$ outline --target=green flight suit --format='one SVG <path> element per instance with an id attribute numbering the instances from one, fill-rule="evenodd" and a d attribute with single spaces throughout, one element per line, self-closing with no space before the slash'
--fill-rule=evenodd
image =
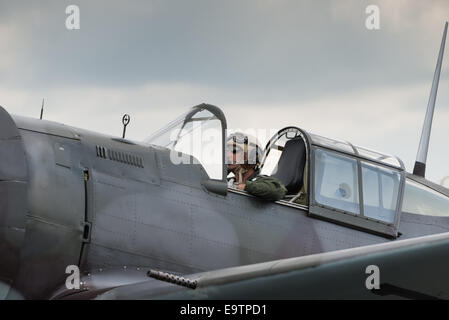
<path id="1" fill-rule="evenodd" d="M 268 201 L 275 201 L 283 199 L 287 191 L 286 187 L 282 183 L 279 179 L 269 176 L 259 175 L 255 174 L 247 179 L 245 188 L 244 190 L 253 195 Z"/>

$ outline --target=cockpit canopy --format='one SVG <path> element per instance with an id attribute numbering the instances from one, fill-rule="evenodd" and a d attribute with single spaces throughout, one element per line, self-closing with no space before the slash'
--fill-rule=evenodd
<path id="1" fill-rule="evenodd" d="M 312 133 L 308 133 L 312 144 L 348 154 L 358 157 L 364 158 L 382 165 L 385 165 L 404 170 L 404 164 L 398 157 L 381 153 L 376 151 L 370 150 L 362 147 L 356 146 L 348 142 L 339 140 L 332 139 L 320 136 Z"/>
<path id="2" fill-rule="evenodd" d="M 297 199 L 302 195 L 311 215 L 346 224 L 354 225 L 359 228 L 394 237 L 398 235 L 398 227 L 405 182 L 405 170 L 403 162 L 396 157 L 353 145 L 349 142 L 326 138 L 295 127 L 287 127 L 277 132 L 268 142 L 261 160 L 261 174 L 273 176 L 279 179 L 286 185 L 288 192 L 285 201 L 293 205 Z M 149 144 L 163 146 L 171 151 L 170 158 L 176 163 L 187 163 L 193 159 L 193 163 L 202 165 L 211 179 L 226 182 L 227 173 L 225 160 L 226 120 L 221 110 L 213 105 L 203 104 L 194 107 L 186 113 L 155 133 L 145 141 Z"/>
<path id="3" fill-rule="evenodd" d="M 313 215 L 391 236 L 396 236 L 399 217 L 405 177 L 404 165 L 399 158 L 360 147 L 355 146 L 348 142 L 331 139 L 307 132 L 295 127 L 288 127 L 279 131 L 268 143 L 264 156 L 262 167 L 262 174 L 271 175 L 279 178 L 285 184 L 293 183 L 288 193 L 293 198 L 297 192 L 308 193 L 308 200 L 309 212 Z M 297 185 L 297 181 L 303 181 L 302 187 Z"/>

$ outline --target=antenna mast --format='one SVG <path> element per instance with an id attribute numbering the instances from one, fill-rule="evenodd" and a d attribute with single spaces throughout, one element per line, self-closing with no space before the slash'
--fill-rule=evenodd
<path id="1" fill-rule="evenodd" d="M 42 120 L 44 108 L 44 99 L 43 97 L 41 111 L 40 116 L 40 120 Z"/>
<path id="2" fill-rule="evenodd" d="M 438 88 L 443 57 L 446 38 L 447 31 L 448 27 L 448 22 L 446 22 L 436 67 L 435 71 L 430 95 L 423 127 L 417 155 L 413 172 L 413 174 L 418 176 L 425 177 L 426 162 L 429 144 L 432 123 L 435 104 Z"/>

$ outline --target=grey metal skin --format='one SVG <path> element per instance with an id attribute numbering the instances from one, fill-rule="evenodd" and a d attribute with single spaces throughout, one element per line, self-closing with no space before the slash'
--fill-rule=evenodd
<path id="1" fill-rule="evenodd" d="M 449 246 L 449 232 L 399 241 L 311 255 L 223 269 L 182 276 L 195 284 L 194 289 L 168 282 L 151 279 L 144 282 L 132 283 L 103 292 L 97 292 L 97 300 L 149 299 L 179 300 L 206 299 L 220 300 L 283 299 L 359 299 L 369 300 L 390 299 L 408 299 L 433 300 L 449 298 L 449 279 L 446 274 L 449 264 L 447 257 Z M 377 288 L 367 288 L 366 283 L 372 283 L 368 278 L 373 271 L 366 272 L 368 266 L 374 266 L 378 268 L 379 283 Z M 88 282 L 92 284 L 113 275 L 97 273 Z M 173 314 L 180 312 L 180 308 L 174 308 Z M 75 295 L 67 298 L 73 299 Z"/>
<path id="2" fill-rule="evenodd" d="M 17 270 L 20 264 L 20 255 L 25 235 L 25 218 L 27 210 L 26 206 L 28 181 L 28 172 L 23 141 L 20 133 L 10 115 L 0 106 L 0 271 L 0 298 L 4 298 L 17 274 Z"/>
<path id="3" fill-rule="evenodd" d="M 79 265 L 82 272 L 116 269 L 116 283 L 112 280 L 103 285 L 109 288 L 126 283 L 126 270 L 141 268 L 163 270 L 183 274 L 189 274 L 286 258 L 295 257 L 391 241 L 387 238 L 311 217 L 306 208 L 295 208 L 280 202 L 272 203 L 255 198 L 241 192 L 222 192 L 217 181 L 213 186 L 201 164 L 172 164 L 168 149 L 137 143 L 47 121 L 17 116 L 12 117 L 1 107 L 0 112 L 0 170 L 2 191 L 1 201 L 0 216 L 1 230 L 0 255 L 0 276 L 3 282 L 12 283 L 13 290 L 2 290 L 6 298 L 44 299 L 72 294 L 73 290 L 64 292 L 67 265 Z M 433 217 L 402 213 L 400 224 L 401 239 L 445 232 L 449 229 L 449 217 Z"/>

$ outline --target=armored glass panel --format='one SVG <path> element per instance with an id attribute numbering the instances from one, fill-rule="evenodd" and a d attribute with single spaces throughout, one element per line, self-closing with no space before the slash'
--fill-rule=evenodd
<path id="1" fill-rule="evenodd" d="M 315 149 L 314 193 L 315 199 L 319 204 L 356 214 L 360 214 L 358 184 L 357 160 L 331 152 L 325 151 L 321 149 Z"/>
<path id="2" fill-rule="evenodd" d="M 312 144 L 318 145 L 345 152 L 347 153 L 354 154 L 354 150 L 353 149 L 349 144 L 345 142 L 327 138 L 314 134 L 309 134 L 312 140 Z"/>
<path id="3" fill-rule="evenodd" d="M 449 198 L 442 194 L 414 181 L 407 179 L 405 189 L 402 211 L 417 214 L 433 216 L 449 216 Z"/>
<path id="4" fill-rule="evenodd" d="M 364 215 L 368 217 L 390 223 L 393 223 L 396 209 L 400 180 L 400 176 L 398 172 L 375 165 L 364 162 L 362 162 L 363 199 L 364 205 Z"/>
<path id="5" fill-rule="evenodd" d="M 264 162 L 261 172 L 262 175 L 272 175 L 276 173 L 278 168 L 277 167 L 282 152 L 281 150 L 277 148 L 273 148 L 268 155 Z"/>
<path id="6" fill-rule="evenodd" d="M 223 173 L 223 165 L 222 161 L 223 157 L 222 138 L 222 125 L 220 120 L 213 114 L 209 111 L 200 109 L 198 112 L 190 111 L 168 125 L 151 136 L 146 141 L 147 143 L 165 147 L 171 150 L 170 158 L 174 164 L 201 164 L 204 168 L 209 176 L 209 178 L 221 180 Z"/>
<path id="7" fill-rule="evenodd" d="M 286 143 L 288 140 L 286 133 L 283 133 L 274 143 L 270 145 L 270 149 L 268 154 L 264 160 L 263 161 L 263 166 L 261 172 L 261 174 L 266 175 L 272 175 L 276 173 L 278 168 L 277 165 L 278 163 L 284 147 Z"/>
<path id="8" fill-rule="evenodd" d="M 371 159 L 375 161 L 380 162 L 400 168 L 402 166 L 399 162 L 394 156 L 382 154 L 378 152 L 364 148 L 356 146 L 356 148 L 360 156 L 364 157 L 368 159 Z"/>

